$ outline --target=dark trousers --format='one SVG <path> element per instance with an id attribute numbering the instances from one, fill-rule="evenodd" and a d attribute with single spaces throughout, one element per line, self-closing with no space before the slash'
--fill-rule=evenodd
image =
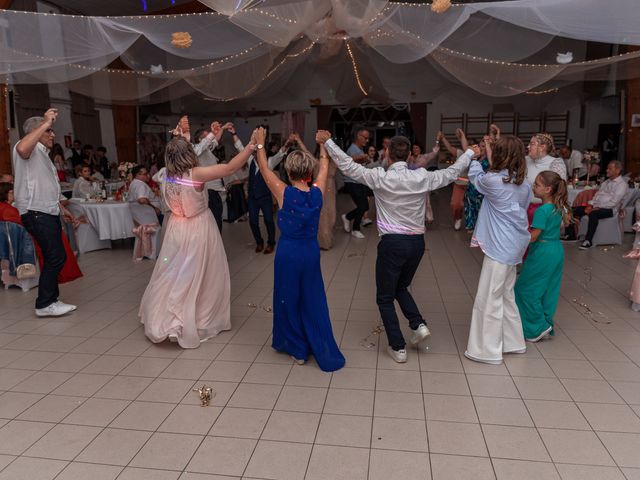
<path id="1" fill-rule="evenodd" d="M 242 184 L 230 185 L 227 195 L 227 203 L 228 211 L 227 222 L 234 222 L 243 216 L 247 211 L 247 200 L 244 192 L 244 188 Z"/>
<path id="2" fill-rule="evenodd" d="M 222 230 L 222 222 L 223 206 L 221 198 L 219 192 L 209 189 L 208 192 L 208 206 L 212 213 L 218 226 L 220 234 Z"/>
<path id="3" fill-rule="evenodd" d="M 346 218 L 353 221 L 352 229 L 358 231 L 360 230 L 360 225 L 364 214 L 369 208 L 367 192 L 367 186 L 361 184 L 348 182 L 344 184 L 345 190 L 351 197 L 356 206 L 353 210 L 346 214 Z"/>
<path id="4" fill-rule="evenodd" d="M 273 204 L 271 195 L 258 198 L 249 197 L 248 206 L 250 227 L 257 245 L 265 245 L 260 231 L 259 220 L 259 212 L 262 211 L 263 216 L 268 235 L 267 244 L 271 246 L 275 246 L 275 224 L 273 218 Z"/>
<path id="5" fill-rule="evenodd" d="M 602 208 L 593 210 L 588 214 L 589 220 L 587 233 L 585 239 L 592 243 L 592 241 L 598 226 L 599 220 L 613 217 L 613 209 Z M 585 206 L 579 206 L 577 207 L 573 207 L 573 215 L 579 219 L 585 215 L 586 215 Z M 575 225 L 566 226 L 565 232 L 569 239 L 575 239 L 576 237 Z"/>
<path id="6" fill-rule="evenodd" d="M 415 330 L 421 323 L 425 323 L 412 296 L 408 290 L 425 250 L 424 235 L 403 235 L 387 234 L 382 236 L 378 246 L 376 265 L 376 300 L 385 329 L 389 345 L 396 350 L 404 348 L 406 344 L 401 331 L 393 300 L 397 300 L 403 314 L 408 319 L 410 327 Z"/>
<path id="7" fill-rule="evenodd" d="M 33 237 L 41 248 L 43 257 L 43 265 L 39 279 L 38 296 L 36 300 L 36 309 L 45 308 L 59 300 L 58 275 L 62 269 L 66 260 L 66 255 L 61 235 L 62 229 L 60 218 L 56 216 L 34 211 L 29 211 L 20 217 L 26 229 Z"/>

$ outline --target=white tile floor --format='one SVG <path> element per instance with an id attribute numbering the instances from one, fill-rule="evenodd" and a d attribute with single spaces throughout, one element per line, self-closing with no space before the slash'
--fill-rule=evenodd
<path id="1" fill-rule="evenodd" d="M 468 234 L 452 230 L 448 218 L 448 195 L 445 190 L 434 197 L 439 222 L 427 232 L 427 250 L 412 289 L 433 333 L 423 351 L 410 350 L 408 364 L 397 365 L 386 356 L 384 340 L 370 350 L 360 345 L 378 321 L 374 279 L 376 237 L 372 226 L 365 230 L 368 239 L 359 241 L 337 230 L 337 245 L 321 257 L 335 332 L 347 359 L 347 367 L 333 374 L 322 373 L 313 363 L 295 367 L 286 355 L 274 353 L 270 347 L 273 256 L 254 255 L 247 223 L 223 226 L 232 276 L 233 329 L 195 350 L 182 350 L 174 344 L 153 345 L 147 341 L 135 315 L 153 263 L 132 264 L 130 250 L 123 248 L 86 254 L 79 260 L 86 277 L 62 288 L 62 299 L 79 304 L 78 312 L 60 319 L 37 319 L 33 314 L 34 292 L 0 291 L 0 480 L 94 480 L 351 479 L 581 479 L 640 479 L 640 314 L 630 311 L 626 295 L 635 265 L 621 257 L 633 238 L 626 234 L 626 248 L 579 250 L 569 245 L 555 339 L 530 347 L 526 355 L 510 356 L 502 367 L 471 363 L 462 357 L 481 260 L 480 251 L 468 249 Z M 593 269 L 588 301 L 598 320 L 589 322 L 571 301 L 583 291 L 579 284 L 588 265 Z M 211 407 L 201 408 L 194 386 L 209 385 L 216 391 Z"/>

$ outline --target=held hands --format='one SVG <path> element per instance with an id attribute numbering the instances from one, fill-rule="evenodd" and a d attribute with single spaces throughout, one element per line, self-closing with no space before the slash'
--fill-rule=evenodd
<path id="1" fill-rule="evenodd" d="M 489 130 L 489 134 L 492 139 L 499 139 L 501 134 L 501 130 L 500 129 L 497 125 L 493 124 L 491 124 Z"/>
<path id="2" fill-rule="evenodd" d="M 215 121 L 211 123 L 210 128 L 211 132 L 217 137 L 218 137 L 218 135 L 224 128 L 225 127 L 221 127 L 220 123 L 217 121 Z"/>
<path id="3" fill-rule="evenodd" d="M 222 130 L 226 130 L 229 131 L 230 134 L 235 136 L 236 134 L 236 132 L 234 124 L 231 122 L 227 122 L 222 126 Z"/>
<path id="4" fill-rule="evenodd" d="M 458 128 L 457 128 L 455 132 L 456 138 L 460 141 L 464 138 L 466 138 L 465 132 L 462 129 Z"/>
<path id="5" fill-rule="evenodd" d="M 331 139 L 331 133 L 325 130 L 318 130 L 316 134 L 316 141 L 317 143 L 322 145 L 323 144 L 327 141 Z"/>
<path id="6" fill-rule="evenodd" d="M 252 137 L 252 139 L 254 139 L 256 144 L 260 144 L 264 145 L 266 141 L 266 131 L 263 127 L 259 127 L 254 130 Z"/>
<path id="7" fill-rule="evenodd" d="M 492 149 L 494 142 L 495 139 L 493 137 L 485 135 L 484 138 L 486 155 L 489 162 L 489 164 L 491 164 L 492 154 Z"/>

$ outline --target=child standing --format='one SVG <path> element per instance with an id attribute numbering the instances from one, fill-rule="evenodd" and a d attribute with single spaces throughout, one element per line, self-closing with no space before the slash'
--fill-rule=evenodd
<path id="1" fill-rule="evenodd" d="M 542 205 L 535 211 L 531 227 L 531 242 L 527 256 L 515 287 L 515 295 L 522 322 L 525 341 L 536 342 L 553 334 L 553 317 L 557 308 L 560 291 L 564 259 L 564 250 L 560 240 L 560 228 L 563 221 L 567 226 L 573 222 L 572 211 L 568 203 L 566 182 L 554 171 L 543 171 L 537 175 L 533 188 L 533 194 L 542 201 Z"/>
<path id="2" fill-rule="evenodd" d="M 532 199 L 531 186 L 525 181 L 526 173 L 525 148 L 522 142 L 515 136 L 508 135 L 498 138 L 492 146 L 490 137 L 485 137 L 489 167 L 487 173 L 476 159 L 471 163 L 468 176 L 471 183 L 484 198 L 472 240 L 472 246 L 479 246 L 485 255 L 473 309 L 468 344 L 465 356 L 471 360 L 493 364 L 501 364 L 503 353 L 524 353 L 526 349 L 521 322 L 514 296 L 514 287 L 516 279 L 516 265 L 520 263 L 530 240 L 528 229 L 527 208 Z M 479 146 L 473 146 L 474 151 L 478 157 L 481 153 Z"/>

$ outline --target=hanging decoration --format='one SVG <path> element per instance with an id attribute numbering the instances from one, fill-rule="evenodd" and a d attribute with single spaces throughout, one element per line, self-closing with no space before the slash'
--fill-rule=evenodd
<path id="1" fill-rule="evenodd" d="M 379 86 L 396 85 L 398 78 L 411 77 L 420 88 L 419 95 L 436 95 L 453 82 L 465 85 L 487 96 L 509 96 L 525 93 L 538 94 L 537 87 L 553 80 L 556 88 L 576 81 L 609 81 L 613 64 L 617 80 L 636 78 L 640 67 L 640 54 L 633 51 L 585 62 L 584 40 L 625 45 L 640 45 L 640 31 L 637 27 L 637 0 L 617 0 L 614 7 L 601 0 L 522 0 L 454 4 L 449 0 L 435 0 L 430 4 L 376 0 L 199 0 L 217 11 L 182 14 L 122 16 L 89 16 L 0 10 L 0 80 L 13 84 L 66 83 L 70 89 L 103 101 L 149 103 L 179 98 L 195 91 L 213 99 L 229 101 L 259 93 L 280 80 L 284 83 L 294 83 L 302 98 L 316 98 L 317 92 L 308 89 L 325 65 L 333 69 L 336 80 L 326 92 L 334 97 L 319 100 L 324 103 L 336 102 L 338 89 L 354 88 L 353 102 L 366 98 L 378 100 L 387 93 Z M 417 96 L 399 88 L 388 92 L 389 100 L 405 102 Z M 567 52 L 553 51 L 550 42 L 560 36 Z M 118 70 L 108 66 L 118 58 L 127 66 Z"/>
<path id="2" fill-rule="evenodd" d="M 172 37 L 171 44 L 177 48 L 184 49 L 191 47 L 193 40 L 191 36 L 188 32 L 173 32 Z"/>
<path id="3" fill-rule="evenodd" d="M 445 12 L 451 8 L 451 1 L 449 0 L 433 0 L 433 2 L 431 5 L 431 11 L 440 14 Z"/>

